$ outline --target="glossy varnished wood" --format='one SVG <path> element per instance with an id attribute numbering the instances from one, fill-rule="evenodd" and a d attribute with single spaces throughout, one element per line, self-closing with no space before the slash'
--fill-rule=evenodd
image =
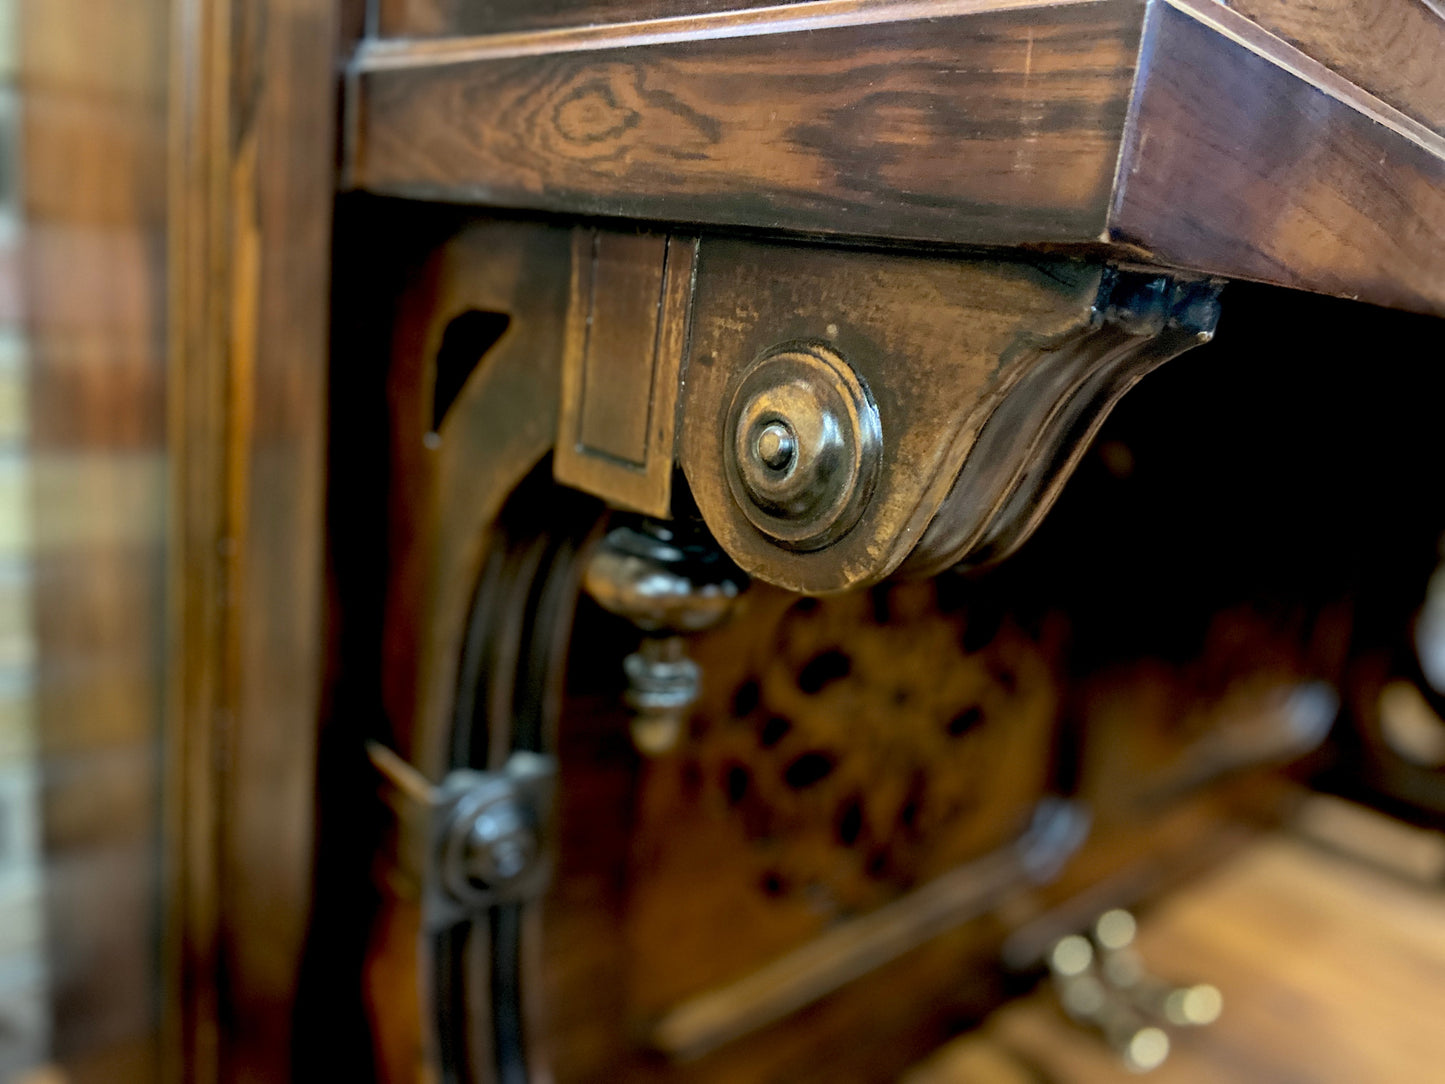
<path id="1" fill-rule="evenodd" d="M 310 902 L 316 731 L 322 660 L 322 549 L 330 219 L 333 185 L 334 80 L 329 67 L 339 32 L 330 0 L 206 1 L 177 14 L 171 76 L 180 105 L 171 113 L 169 215 L 170 446 L 173 470 L 170 846 L 175 852 L 172 909 L 177 950 L 177 1077 L 194 1081 L 287 1079 L 292 1053 L 291 1018 Z"/>
<path id="2" fill-rule="evenodd" d="M 1160 4 L 1151 10 L 1135 107 L 1123 151 L 1110 229 L 1111 238 L 1144 247 L 1158 259 L 1226 276 L 1259 280 L 1419 311 L 1445 312 L 1445 141 L 1378 102 L 1358 109 L 1342 100 L 1349 86 L 1216 4 L 1191 0 L 1189 4 Z"/>
<path id="3" fill-rule="evenodd" d="M 1230 7 L 1353 81 L 1362 88 L 1435 129 L 1445 132 L 1445 67 L 1440 60 L 1445 44 L 1445 7 L 1436 0 L 1210 0 Z M 774 6 L 770 0 L 544 0 L 378 0 L 374 31 L 381 38 L 412 39 L 491 34 L 506 31 L 622 22 Z"/>
<path id="4" fill-rule="evenodd" d="M 1438 887 L 1415 884 L 1283 834 L 1264 837 L 1144 916 L 1139 944 L 1148 968 L 1170 981 L 1211 981 L 1224 992 L 1224 1010 L 1218 1022 L 1203 1030 L 1176 1032 L 1169 1060 L 1149 1078 L 1162 1084 L 1210 1084 L 1222 1080 L 1340 1084 L 1364 1080 L 1422 1081 L 1435 1079 L 1445 1048 L 1435 1009 L 1440 974 L 1445 973 L 1445 947 L 1438 916 Z M 944 1084 L 1045 1079 L 1061 1084 L 1124 1084 L 1137 1079 L 1101 1041 L 1064 1018 L 1051 991 L 1042 990 L 992 1016 L 984 1028 L 959 1038 L 903 1077 L 903 1084 Z"/>
<path id="5" fill-rule="evenodd" d="M 686 346 L 695 283 L 698 243 L 696 238 L 627 234 L 581 229 L 574 236 L 558 438 L 554 459 L 554 475 L 560 482 L 605 497 L 612 503 L 655 516 L 670 516 L 679 373 Z"/>
<path id="6" fill-rule="evenodd" d="M 1253 279 L 1427 312 L 1445 312 L 1444 140 L 1434 131 L 1437 70 L 1394 45 L 1397 58 L 1354 69 L 1336 56 L 1345 48 L 1280 21 L 1280 28 L 1341 67 L 1338 72 L 1215 0 L 1120 0 L 1035 6 L 959 1 L 943 5 L 818 0 L 773 9 L 415 42 L 371 41 L 354 58 L 348 103 L 347 178 L 358 187 L 409 196 L 557 211 L 916 241 L 1079 246 L 1209 273 Z M 1436 22 L 1417 27 L 1426 55 Z M 1383 15 L 1366 42 L 1392 32 Z M 1376 68 L 1395 72 L 1398 87 L 1376 79 Z"/>
<path id="7" fill-rule="evenodd" d="M 485 39 L 397 50 L 379 44 L 359 57 L 352 125 L 351 183 L 374 191 L 561 211 L 907 238 L 998 243 L 1096 240 L 1102 227 L 1131 80 L 1142 5 L 1132 0 L 1001 11 L 977 3 L 874 5 L 822 1 L 751 18 L 728 16 Z"/>
<path id="8" fill-rule="evenodd" d="M 1445 135 L 1445 5 L 1433 0 L 1226 0 L 1228 6 L 1346 77 L 1374 95 L 1440 133 Z"/>

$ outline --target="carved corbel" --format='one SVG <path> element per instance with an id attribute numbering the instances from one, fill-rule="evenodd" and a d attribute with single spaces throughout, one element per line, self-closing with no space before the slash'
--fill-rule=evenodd
<path id="1" fill-rule="evenodd" d="M 1053 257 L 928 256 L 735 239 L 644 240 L 581 230 L 575 250 L 557 477 L 622 505 L 660 516 L 670 509 L 674 450 L 703 519 L 724 549 L 749 575 L 789 589 L 820 595 L 865 586 L 899 571 L 926 576 L 953 565 L 987 563 L 1015 549 L 1039 523 L 1113 404 L 1146 371 L 1211 337 L 1218 315 L 1218 284 Z M 626 457 L 585 436 L 605 417 L 627 419 L 635 436 Z"/>

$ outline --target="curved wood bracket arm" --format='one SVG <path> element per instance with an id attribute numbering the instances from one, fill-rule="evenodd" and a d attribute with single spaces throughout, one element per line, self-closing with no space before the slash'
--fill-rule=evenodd
<path id="1" fill-rule="evenodd" d="M 705 239 L 698 250 L 694 304 L 681 393 L 678 456 L 704 520 L 731 557 L 752 576 L 789 589 L 820 595 L 868 585 L 899 570 L 927 575 L 954 564 L 994 561 L 1018 546 L 1039 523 L 1114 403 L 1144 372 L 1212 336 L 1218 313 L 1218 282 L 1188 281 L 1072 260 L 939 258 Z"/>
<path id="2" fill-rule="evenodd" d="M 981 566 L 1004 558 L 1026 540 L 1043 519 L 1114 405 L 1138 380 L 1160 364 L 1212 338 L 1219 311 L 1217 282 L 1177 282 L 1165 276 L 1113 274 L 1105 282 L 1100 319 L 1061 349 L 1042 351 L 991 413 L 943 505 L 903 567 L 908 574 L 931 575 L 951 566 Z"/>

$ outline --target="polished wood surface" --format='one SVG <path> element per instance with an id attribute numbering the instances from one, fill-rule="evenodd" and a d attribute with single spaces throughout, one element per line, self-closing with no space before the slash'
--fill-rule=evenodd
<path id="1" fill-rule="evenodd" d="M 815 594 L 835 593 L 874 582 L 898 569 L 934 518 L 976 448 L 988 421 L 1001 415 L 1016 388 L 1027 401 L 1031 376 L 1049 388 L 1069 387 L 1071 365 L 1087 368 L 1104 272 L 1099 266 L 1036 258 L 951 260 L 814 245 L 765 245 L 734 238 L 707 238 L 700 249 L 695 310 L 684 381 L 678 458 L 708 529 L 745 571 L 775 585 Z M 732 453 L 726 436 L 736 373 L 769 350 L 788 340 L 819 342 L 839 351 L 875 397 L 883 434 L 877 481 L 854 526 L 826 547 L 787 549 L 773 544 L 749 519 L 721 465 Z M 1006 439 L 995 461 L 997 481 L 1012 480 L 1020 473 Z M 973 493 L 986 509 L 1001 500 L 983 483 Z M 1039 441 L 1037 428 L 1018 424 L 1017 431 Z M 1031 398 L 1056 410 L 1052 392 Z M 1109 353 L 1127 358 L 1126 349 L 1109 342 Z"/>
<path id="2" fill-rule="evenodd" d="M 533 3 L 526 0 L 378 0 L 377 27 L 381 36 L 414 38 L 487 33 L 504 30 L 601 23 L 774 6 L 779 0 L 542 0 Z M 799 0 L 781 0 L 785 4 Z"/>
<path id="3" fill-rule="evenodd" d="M 444 770 L 466 609 L 503 499 L 555 442 L 567 306 L 568 224 L 480 223 L 449 246 L 412 233 L 413 279 L 370 252 L 391 285 L 372 314 L 339 307 L 338 323 L 383 324 L 398 297 L 394 355 L 368 374 L 377 393 L 333 462 L 382 507 L 374 520 L 333 519 L 333 572 L 353 546 L 375 562 L 338 579 L 345 601 L 323 609 L 328 286 L 338 52 L 366 35 L 367 4 L 319 0 L 25 0 L 21 35 L 23 231 L 0 268 L 0 317 L 24 323 L 30 369 L 24 441 L 33 550 L 22 569 L 33 610 L 35 715 L 49 880 L 55 1057 L 71 1081 L 270 1081 L 321 1076 L 336 1056 L 303 1022 L 360 993 L 361 949 L 299 985 L 317 864 L 317 731 L 324 666 L 344 695 L 333 726 L 353 792 L 371 784 L 351 755 L 369 727 L 434 776 Z M 1438 313 L 1444 311 L 1439 73 L 1421 62 L 1437 24 L 1391 3 L 1346 35 L 1326 0 L 1302 14 L 1250 0 L 1233 5 L 1281 37 L 1194 0 L 1113 0 L 1045 5 L 984 0 L 820 0 L 772 9 L 656 2 L 453 5 L 437 0 L 385 0 L 374 7 L 382 33 L 463 37 L 361 46 L 352 68 L 347 169 L 375 191 L 577 214 L 617 215 L 925 243 L 1054 243 Z M 953 674 L 988 683 L 1008 729 L 980 730 L 953 704 L 942 736 L 910 734 L 881 692 L 869 748 L 972 746 L 981 757 L 951 761 L 959 806 L 926 841 L 911 836 L 913 765 L 880 782 L 873 761 L 846 748 L 839 702 L 737 712 L 738 681 L 712 704 L 719 722 L 684 758 L 643 770 L 601 710 L 571 734 L 574 768 L 567 876 L 549 901 L 556 1065 L 570 1073 L 615 1074 L 620 1050 L 645 1080 L 675 1073 L 634 1043 L 673 1004 L 752 973 L 830 924 L 883 906 L 1005 837 L 1053 769 L 1043 759 L 1058 692 L 1022 681 L 1053 666 L 1049 637 L 1008 630 L 1032 668 L 1010 669 L 984 651 Z M 1224 816 L 1209 803 L 1155 818 L 1158 780 L 1190 782 L 1177 757 L 1261 688 L 1176 711 L 1221 670 L 1207 636 L 1200 669 L 1135 667 L 1090 685 L 1070 710 L 1113 740 L 1081 761 L 1082 786 L 1102 814 L 1096 844 L 1068 879 L 808 1010 L 810 1029 L 781 1024 L 676 1075 L 732 1082 L 741 1063 L 791 1080 L 839 1078 L 839 1066 L 882 1076 L 958 1013 L 959 976 L 991 954 L 1002 927 L 1139 864 L 1138 825 L 1150 828 L 1150 859 L 1196 852 Z M 415 908 L 387 896 L 368 984 L 380 1062 L 420 1076 Z M 456 318 L 495 307 L 516 321 L 508 339 L 440 407 L 433 362 Z M 355 883 L 376 859 L 360 802 L 328 808 Z M 1278 685 L 1336 669 L 1339 614 L 1325 612 L 1320 657 L 1268 656 Z M 376 643 L 327 660 L 326 624 L 376 605 Z M 1376 936 L 1358 974 L 1383 987 L 1423 956 Z M 761 916 L 743 932 L 690 898 L 708 875 L 724 879 L 716 899 Z M 872 672 L 891 678 L 891 656 L 930 660 L 928 637 L 872 646 Z M 373 896 L 333 897 L 319 922 L 362 925 Z M 1300 630 L 1260 633 L 1235 613 L 1220 633 L 1235 648 Z M 346 253 L 366 252 L 380 215 L 375 202 L 354 221 Z M 1254 926 L 1229 943 L 1241 957 L 1257 948 L 1269 914 L 1247 911 Z M 350 412 L 351 356 L 338 353 L 336 415 Z M 1381 893 L 1327 912 L 1343 926 L 1384 901 Z M 1293 942 L 1304 982 L 1321 974 L 1306 944 Z M 1377 1025 L 1405 1048 L 1404 1013 Z M 1346 1063 L 1364 1075 L 1394 1072 L 1384 1060 Z M 652 19 L 653 23 L 564 29 L 573 22 Z M 1028 743 L 1030 756 L 996 753 L 991 741 Z M 396 212 L 407 234 L 426 214 Z M 1284 939 L 1307 926 L 1302 903 Z"/>
<path id="4" fill-rule="evenodd" d="M 1129 0 L 1023 7 L 1007 3 L 879 4 L 818 0 L 771 9 L 540 31 L 363 43 L 352 61 L 348 100 L 347 182 L 375 192 L 514 207 L 913 241 L 1061 245 L 1434 313 L 1444 312 L 1445 140 L 1428 126 L 1215 0 Z M 1390 97 L 1421 116 L 1434 117 L 1434 85 L 1405 61 L 1393 67 L 1410 87 Z"/>
<path id="5" fill-rule="evenodd" d="M 174 918 L 179 955 L 177 1076 L 196 1081 L 284 1080 L 292 1057 L 291 1021 L 311 895 L 316 733 L 322 665 L 322 554 L 328 294 L 334 110 L 329 65 L 338 32 L 330 0 L 213 1 L 187 6 L 177 22 L 171 82 L 179 99 L 170 136 L 170 448 L 173 460 L 172 640 L 170 842 L 177 852 Z"/>
<path id="6" fill-rule="evenodd" d="M 664 518 L 671 515 L 678 394 L 696 281 L 698 239 L 684 236 L 626 234 L 581 228 L 574 232 L 558 436 L 553 463 L 554 476 L 561 482 L 605 498 L 617 505 Z"/>
<path id="7" fill-rule="evenodd" d="M 573 212 L 866 235 L 1003 244 L 1094 240 L 1104 222 L 1138 44 L 1141 4 L 1133 0 L 990 12 L 977 3 L 861 5 L 824 0 L 758 16 L 586 29 L 557 42 L 542 35 L 500 36 L 446 44 L 364 48 L 357 60 L 349 183 L 379 192 Z"/>
<path id="8" fill-rule="evenodd" d="M 1146 34 L 1147 52 L 1130 131 L 1125 141 L 1110 225 L 1112 238 L 1147 249 L 1155 259 L 1232 277 L 1258 280 L 1419 311 L 1445 313 L 1445 139 L 1383 108 L 1366 111 L 1341 104 L 1348 87 L 1325 70 L 1306 70 L 1304 80 L 1280 63 L 1284 50 L 1243 19 L 1209 3 L 1155 5 Z"/>
<path id="9" fill-rule="evenodd" d="M 1298 753 L 1279 700 L 1316 681 L 1337 684 L 1354 628 L 1347 598 L 1376 568 L 1408 564 L 1400 531 L 1380 532 L 1384 508 L 1401 508 L 1409 482 L 1386 465 L 1420 460 L 1437 381 L 1415 382 L 1440 368 L 1403 356 L 1365 394 L 1345 379 L 1365 346 L 1431 321 L 1241 284 L 1218 340 L 1153 375 L 1123 404 L 1039 537 L 995 573 L 1003 607 L 1064 604 L 1075 625 L 1067 695 L 1047 692 L 1060 673 L 1037 658 L 1048 637 L 1016 632 L 988 603 L 983 577 L 945 580 L 964 595 L 962 626 L 995 630 L 999 644 L 948 655 L 955 617 L 927 616 L 926 585 L 805 604 L 770 627 L 766 599 L 700 651 L 706 683 L 699 727 L 669 759 L 641 761 L 629 745 L 619 686 L 628 630 L 584 621 L 572 658 L 604 687 L 580 690 L 560 728 L 559 875 L 540 908 L 540 1056 L 558 1079 L 708 1080 L 890 1078 L 909 1058 L 1002 996 L 990 966 L 1009 930 L 1151 896 L 1180 872 L 1216 858 L 1215 844 L 1275 797 L 1270 780 L 1243 768 Z M 388 608 L 368 629 L 377 646 L 348 672 L 357 705 L 384 683 L 387 712 L 374 729 L 436 779 L 474 714 L 455 707 L 468 606 L 490 545 L 538 549 L 489 503 L 544 455 L 557 430 L 558 367 L 566 305 L 570 231 L 358 197 L 372 227 L 385 218 L 423 253 L 432 216 L 462 224 L 405 278 L 395 331 L 362 336 L 393 351 L 378 368 L 353 445 L 392 456 L 387 493 L 368 469 L 350 483 L 388 510 Z M 903 899 L 952 864 L 989 848 L 1057 770 L 1057 783 L 1094 810 L 1094 834 L 1055 884 L 1030 892 L 780 1020 L 684 1063 L 645 1049 L 671 1010 L 737 986 L 829 932 Z M 390 1079 L 414 1079 L 430 1024 L 418 997 L 416 862 L 401 861 L 379 874 L 365 985 L 376 1060 Z M 474 312 L 508 312 L 513 321 L 438 425 L 433 383 L 447 336 Z M 359 229 L 350 240 L 375 263 L 343 261 L 361 283 L 405 265 Z M 545 466 L 527 482 L 524 505 L 540 514 L 564 494 L 546 489 Z M 844 624 L 869 643 L 843 668 L 833 652 Z M 332 900 L 323 924 L 355 911 L 355 894 Z M 1078 743 L 1041 740 L 1053 714 Z M 1433 561 L 1434 533 L 1408 532 Z M 338 531 L 352 549 L 366 531 Z M 1342 502 L 1363 511 L 1340 522 Z"/>
<path id="10" fill-rule="evenodd" d="M 1445 5 L 1435 0 L 1223 0 L 1229 7 L 1438 133 L 1445 134 L 1445 27 Z"/>
<path id="11" fill-rule="evenodd" d="M 289 1021 L 310 891 L 313 757 L 321 652 L 321 451 L 323 444 L 336 29 L 329 0 L 244 4 L 220 2 L 26 2 L 18 4 L 16 51 L 19 139 L 5 169 L 22 198 L 4 233 L 20 256 L 3 315 L 22 331 L 28 381 L 23 427 L 29 524 L 4 557 L 29 590 L 34 632 L 33 712 L 38 744 L 50 957 L 50 1056 L 68 1081 L 284 1080 L 291 1055 Z"/>
<path id="12" fill-rule="evenodd" d="M 1358 84 L 1362 88 L 1439 132 L 1445 131 L 1445 79 L 1439 57 L 1445 42 L 1445 5 L 1432 0 L 1208 0 L 1227 6 Z M 378 0 L 373 31 L 379 38 L 418 39 L 493 34 L 506 31 L 627 22 L 767 7 L 765 0 L 551 0 L 529 3 L 518 0 Z M 1029 6 L 1047 7 L 1047 0 L 1038 0 Z"/>

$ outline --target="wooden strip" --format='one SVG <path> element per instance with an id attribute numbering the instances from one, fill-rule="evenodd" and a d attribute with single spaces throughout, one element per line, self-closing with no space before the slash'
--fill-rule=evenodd
<path id="1" fill-rule="evenodd" d="M 579 412 L 574 436 L 576 446 L 642 470 L 648 457 L 649 396 L 617 393 L 621 390 L 652 387 L 667 248 L 666 235 L 610 234 L 595 235 L 585 297 L 574 297 L 573 303 L 587 313 L 580 357 Z"/>
<path id="2" fill-rule="evenodd" d="M 1130 131 L 1121 160 L 1109 239 L 1142 246 L 1158 260 L 1231 277 L 1252 279 L 1424 312 L 1445 313 L 1445 159 L 1435 145 L 1439 138 L 1363 95 L 1308 82 L 1297 73 L 1313 61 L 1255 29 L 1253 41 L 1226 35 L 1175 3 L 1151 7 Z"/>
<path id="3" fill-rule="evenodd" d="M 1088 826 L 1075 807 L 1051 800 L 1039 804 L 1032 825 L 1014 842 L 936 877 L 910 893 L 861 916 L 837 924 L 806 943 L 736 981 L 688 999 L 665 1014 L 652 1030 L 651 1041 L 656 1048 L 676 1056 L 693 1057 L 781 1018 L 816 1001 L 985 912 L 1008 891 L 1049 880 L 1082 843 Z"/>
<path id="4" fill-rule="evenodd" d="M 349 66 L 358 72 L 433 67 L 446 64 L 662 44 L 670 42 L 743 37 L 1034 9 L 1042 7 L 1096 4 L 1103 0 L 840 0 L 801 0 L 757 9 L 730 4 L 723 11 L 691 10 L 679 15 L 636 19 L 636 5 L 628 4 L 629 19 L 581 23 L 548 29 L 500 30 L 490 25 L 486 33 L 417 40 L 380 38 L 364 43 Z"/>
<path id="5" fill-rule="evenodd" d="M 1027 882 L 1016 855 L 1003 852 L 947 873 L 907 896 L 866 915 L 838 925 L 772 963 L 735 982 L 686 1001 L 668 1013 L 652 1031 L 652 1042 L 661 1050 L 676 1055 L 695 1056 L 736 1037 L 777 1020 L 984 912 L 1006 890 Z"/>
<path id="6" fill-rule="evenodd" d="M 697 239 L 581 229 L 575 230 L 563 368 L 558 441 L 554 455 L 554 475 L 561 482 L 605 498 L 610 503 L 655 516 L 670 516 L 678 387 L 693 293 Z"/>
<path id="7" fill-rule="evenodd" d="M 1131 0 L 1006 10 L 1012 0 L 957 0 L 923 7 L 915 0 L 817 0 L 769 9 L 443 42 L 376 46 L 354 65 L 356 136 L 349 158 L 353 183 L 384 193 L 563 212 L 945 243 L 1096 245 L 1101 239 L 1133 257 L 1433 313 L 1445 303 L 1443 135 L 1214 0 L 1154 0 L 1146 7 Z M 1151 36 L 1135 51 L 1145 21 Z"/>
<path id="8" fill-rule="evenodd" d="M 1132 80 L 1141 19 L 1140 0 L 1106 0 L 1096 3 L 736 37 L 720 37 L 359 73 L 359 126 L 350 175 L 358 186 L 386 193 L 567 212 L 955 242 L 1009 244 L 1045 241 L 1095 242 L 1103 229 Z"/>
<path id="9" fill-rule="evenodd" d="M 781 0 L 490 0 L 485 4 L 464 0 L 379 0 L 379 31 L 387 37 L 414 38 L 475 34 L 526 27 L 607 23 L 631 19 L 772 6 Z"/>

